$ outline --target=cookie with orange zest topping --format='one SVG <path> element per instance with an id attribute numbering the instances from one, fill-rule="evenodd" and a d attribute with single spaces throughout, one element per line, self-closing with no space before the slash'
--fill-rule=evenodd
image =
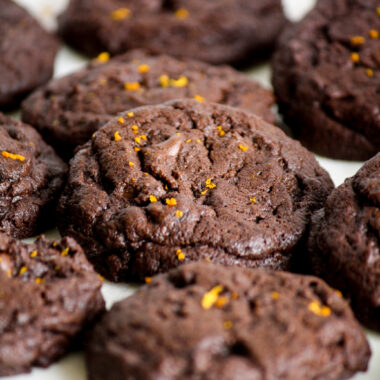
<path id="1" fill-rule="evenodd" d="M 100 290 L 102 282 L 87 260 L 80 246 L 71 238 L 65 238 L 58 242 L 39 237 L 33 244 L 27 244 L 1 233 L 0 235 L 0 376 L 8 376 L 31 371 L 32 367 L 46 367 L 57 360 L 73 347 L 81 334 L 104 309 L 104 303 Z"/>
<path id="2" fill-rule="evenodd" d="M 95 60 L 86 68 L 63 78 L 55 79 L 31 95 L 23 104 L 23 120 L 37 128 L 47 141 L 53 145 L 62 157 L 70 159 L 76 146 L 83 144 L 101 127 L 120 112 L 139 106 L 158 104 L 175 99 L 194 98 L 201 102 L 207 101 L 225 104 L 244 109 L 260 116 L 272 124 L 275 120 L 272 111 L 274 100 L 272 92 L 264 88 L 254 81 L 226 66 L 215 67 L 208 64 L 188 59 L 178 59 L 164 55 L 155 56 L 141 51 L 133 51 L 112 59 L 107 62 Z M 118 123 L 123 124 L 125 120 L 121 116 Z M 219 134 L 225 133 L 221 129 Z"/>
<path id="3" fill-rule="evenodd" d="M 114 55 L 121 54 L 131 49 L 142 48 L 160 54 L 167 54 L 183 58 L 192 58 L 215 64 L 232 63 L 240 63 L 245 60 L 253 61 L 269 55 L 280 32 L 286 21 L 280 0 L 262 0 L 258 1 L 236 0 L 220 0 L 216 1 L 194 0 L 168 1 L 146 0 L 71 0 L 66 10 L 59 17 L 59 33 L 68 44 L 90 56 L 95 56 L 102 52 L 107 51 Z"/>
<path id="4" fill-rule="evenodd" d="M 56 203 L 64 182 L 67 168 L 65 163 L 57 156 L 52 148 L 46 144 L 35 129 L 14 119 L 7 117 L 0 113 L 0 176 L 1 180 L 0 197 L 0 231 L 19 238 L 25 238 L 33 236 L 54 224 Z"/>
<path id="5" fill-rule="evenodd" d="M 153 278 L 151 282 L 130 297 L 116 304 L 102 318 L 90 334 L 86 347 L 86 359 L 89 376 L 92 380 L 102 380 L 106 378 L 154 380 L 158 379 L 205 380 L 228 379 L 251 380 L 279 379 L 283 380 L 340 379 L 350 378 L 357 372 L 367 370 L 370 353 L 370 349 L 364 332 L 354 318 L 348 304 L 321 280 L 314 277 L 294 275 L 285 273 L 224 267 L 206 263 L 192 263 Z M 335 362 L 331 366 L 332 356 Z M 239 296 L 233 297 L 236 292 Z"/>
<path id="6" fill-rule="evenodd" d="M 273 82 L 280 110 L 288 127 L 292 130 L 294 137 L 300 140 L 304 145 L 318 154 L 337 159 L 364 161 L 374 156 L 380 149 L 380 41 L 379 37 L 380 27 L 380 18 L 376 10 L 379 5 L 379 0 L 319 0 L 315 8 L 301 21 L 286 28 L 280 39 L 273 61 Z"/>
<path id="7" fill-rule="evenodd" d="M 279 129 L 254 115 L 235 108 L 192 99 L 136 108 L 118 115 L 97 132 L 95 137 L 82 146 L 72 160 L 68 182 L 59 204 L 59 228 L 63 236 L 69 235 L 78 239 L 96 268 L 104 277 L 116 281 L 139 281 L 187 262 L 206 259 L 229 266 L 258 267 L 292 270 L 303 269 L 305 256 L 303 246 L 312 212 L 322 206 L 333 185 L 328 175 L 318 164 L 313 155 Z M 115 142 L 116 131 L 123 138 Z M 123 125 L 117 121 L 121 117 L 124 121 Z M 127 112 L 134 112 L 129 118 Z"/>

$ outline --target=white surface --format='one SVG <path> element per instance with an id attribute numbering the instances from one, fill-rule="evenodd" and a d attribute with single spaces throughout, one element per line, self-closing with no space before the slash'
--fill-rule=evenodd
<path id="1" fill-rule="evenodd" d="M 44 370 L 35 368 L 31 374 L 4 378 L 11 380 L 86 380 L 85 368 L 82 353 L 75 353 L 67 356 L 57 363 Z M 16 1 L 25 6 L 49 28 L 55 28 L 54 15 L 58 13 L 65 7 L 67 0 L 18 0 Z M 341 184 L 346 177 L 353 176 L 360 166 L 360 163 L 350 163 L 322 158 L 319 158 L 321 165 L 328 170 L 336 185 Z M 57 59 L 55 76 L 61 76 L 76 70 L 83 66 L 87 62 L 84 57 L 64 47 L 59 52 Z M 371 332 L 367 332 L 368 337 L 373 351 L 373 355 L 371 361 L 370 370 L 365 374 L 358 375 L 351 380 L 380 380 L 380 335 Z M 112 306 L 112 303 L 127 297 L 135 291 L 136 287 L 128 285 L 113 284 L 105 282 L 102 290 L 108 307 Z M 287 15 L 293 20 L 299 19 L 313 4 L 315 0 L 284 0 L 284 3 Z M 249 71 L 249 75 L 265 85 L 270 87 L 270 73 L 269 66 L 266 64 Z M 51 231 L 46 234 L 52 236 L 57 236 L 57 231 Z"/>

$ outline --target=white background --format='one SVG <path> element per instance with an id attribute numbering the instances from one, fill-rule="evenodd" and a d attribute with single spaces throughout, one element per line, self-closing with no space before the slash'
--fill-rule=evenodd
<path id="1" fill-rule="evenodd" d="M 74 353 L 67 356 L 47 369 L 34 369 L 31 374 L 4 378 L 11 380 L 82 380 L 86 379 L 86 374 L 83 356 L 81 353 Z M 62 11 L 65 7 L 68 0 L 15 0 L 26 7 L 49 29 L 54 29 L 55 25 L 55 15 Z M 56 61 L 55 76 L 58 77 L 74 71 L 82 67 L 87 62 L 86 58 L 74 52 L 66 47 L 62 47 L 59 53 Z M 345 178 L 354 175 L 362 163 L 350 163 L 322 158 L 318 158 L 322 166 L 326 168 L 329 172 L 336 185 L 341 184 Z M 370 370 L 365 374 L 358 375 L 352 380 L 380 380 L 380 335 L 367 331 L 367 335 L 371 344 L 373 355 L 371 361 Z M 102 290 L 108 307 L 114 302 L 124 298 L 133 293 L 136 288 L 129 285 L 125 285 L 105 283 Z M 313 6 L 314 0 L 283 0 L 287 15 L 293 20 L 297 20 L 307 11 Z M 248 74 L 264 85 L 270 87 L 270 69 L 267 63 L 248 71 Z M 51 231 L 46 234 L 57 238 L 58 235 L 56 231 Z"/>

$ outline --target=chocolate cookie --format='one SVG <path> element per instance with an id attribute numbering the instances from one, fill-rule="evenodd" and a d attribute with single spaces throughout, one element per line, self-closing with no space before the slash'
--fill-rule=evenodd
<path id="1" fill-rule="evenodd" d="M 44 142 L 40 136 L 32 127 L 0 114 L 0 227 L 0 231 L 16 237 L 23 238 L 33 236 L 47 227 L 51 227 L 55 217 L 55 206 L 66 177 L 67 166 L 56 154 L 53 149 Z"/>
<path id="2" fill-rule="evenodd" d="M 116 304 L 95 327 L 86 346 L 86 360 L 91 380 L 167 379 L 176 380 L 232 380 L 243 379 L 262 380 L 266 379 L 303 380 L 321 379 L 328 380 L 348 379 L 356 372 L 366 370 L 371 352 L 364 334 L 347 304 L 338 294 L 317 278 L 274 272 L 224 267 L 206 263 L 196 263 L 187 265 L 155 278 L 151 284 L 142 288 L 138 293 Z"/>
<path id="3" fill-rule="evenodd" d="M 94 55 L 106 51 L 114 55 L 136 48 L 145 48 L 155 53 L 197 59 L 215 64 L 240 62 L 249 59 L 257 59 L 271 51 L 279 33 L 286 22 L 280 0 L 263 0 L 259 1 L 231 0 L 206 1 L 202 0 L 145 0 L 141 1 L 129 0 L 71 0 L 67 9 L 59 18 L 59 33 L 67 43 L 87 54 Z"/>
<path id="4" fill-rule="evenodd" d="M 169 102 L 163 105 L 142 107 L 120 115 L 98 131 L 90 141 L 72 159 L 68 182 L 58 206 L 60 232 L 64 235 L 76 237 L 99 272 L 113 280 L 138 280 L 190 261 L 204 259 L 227 265 L 239 265 L 253 268 L 294 269 L 296 264 L 301 264 L 304 253 L 303 245 L 311 213 L 321 207 L 333 186 L 328 175 L 318 164 L 312 155 L 298 143 L 285 136 L 282 131 L 252 114 L 222 105 L 201 103 L 195 100 Z"/>
<path id="5" fill-rule="evenodd" d="M 116 57 L 106 64 L 102 63 L 108 56 L 102 55 L 85 69 L 63 78 L 54 80 L 45 87 L 36 91 L 23 105 L 23 120 L 37 127 L 47 141 L 52 144 L 63 157 L 70 158 L 75 147 L 88 141 L 94 132 L 120 112 L 142 105 L 159 104 L 169 100 L 201 96 L 209 101 L 227 104 L 254 112 L 270 122 L 274 122 L 274 116 L 271 110 L 274 100 L 273 94 L 245 76 L 228 67 L 215 67 L 197 61 L 176 59 L 168 56 L 152 56 L 140 51 L 135 51 Z"/>
<path id="6" fill-rule="evenodd" d="M 33 366 L 46 367 L 65 353 L 76 341 L 83 328 L 87 327 L 104 308 L 104 303 L 100 290 L 102 281 L 89 264 L 80 246 L 72 238 L 65 238 L 60 242 L 49 241 L 42 237 L 38 238 L 33 244 L 26 244 L 0 233 L 0 377 L 30 371 Z"/>
<path id="7" fill-rule="evenodd" d="M 37 87 L 46 82 L 51 78 L 53 72 L 55 55 L 58 48 L 58 44 L 54 37 L 44 30 L 30 14 L 11 0 L 0 0 L 0 109 L 6 109 L 16 106 L 22 98 Z"/>
<path id="8" fill-rule="evenodd" d="M 338 159 L 365 160 L 376 154 L 380 149 L 380 41 L 379 37 L 380 27 L 379 0 L 320 0 L 314 10 L 306 16 L 304 20 L 297 24 L 289 27 L 280 38 L 279 47 L 274 57 L 273 72 L 273 82 L 280 109 L 285 121 L 304 145 L 319 154 Z"/>
<path id="9" fill-rule="evenodd" d="M 313 266 L 316 273 L 341 291 L 349 298 L 358 319 L 371 328 L 380 331 L 380 153 L 364 165 L 354 177 L 348 179 L 330 195 L 324 208 L 316 213 L 313 220 L 309 245 Z"/>

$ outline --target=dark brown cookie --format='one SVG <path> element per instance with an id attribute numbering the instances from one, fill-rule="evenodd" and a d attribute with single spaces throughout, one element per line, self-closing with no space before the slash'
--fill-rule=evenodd
<path id="1" fill-rule="evenodd" d="M 32 127 L 0 114 L 0 231 L 16 237 L 23 238 L 33 236 L 47 227 L 53 227 L 55 219 L 55 206 L 66 177 L 67 166 L 56 154 L 52 148 L 45 143 L 37 132 Z"/>
<path id="2" fill-rule="evenodd" d="M 380 149 L 380 20 L 378 0 L 319 0 L 315 9 L 299 23 L 289 27 L 280 38 L 279 46 L 274 58 L 273 71 L 273 82 L 280 109 L 285 121 L 304 145 L 319 154 L 337 159 L 366 160 L 376 154 Z"/>
<path id="3" fill-rule="evenodd" d="M 215 1 L 191 0 L 71 0 L 67 9 L 59 18 L 59 32 L 66 42 L 81 51 L 90 55 L 95 55 L 103 51 L 118 54 L 134 48 L 144 48 L 156 53 L 196 59 L 216 64 L 241 62 L 248 59 L 253 60 L 261 57 L 271 51 L 280 31 L 286 22 L 280 0 L 247 1 L 243 0 L 219 0 Z"/>
<path id="4" fill-rule="evenodd" d="M 68 183 L 59 204 L 59 227 L 62 234 L 76 237 L 99 272 L 113 280 L 138 280 L 190 261 L 204 259 L 227 265 L 237 265 L 255 268 L 291 269 L 302 262 L 303 245 L 311 212 L 321 207 L 333 186 L 328 174 L 320 167 L 311 153 L 283 134 L 281 130 L 253 115 L 230 107 L 189 100 L 170 102 L 163 105 L 142 107 L 122 114 L 97 132 L 72 160 Z"/>
<path id="5" fill-rule="evenodd" d="M 90 380 L 112 379 L 117 380 L 155 380 L 160 379 L 183 380 L 259 380 L 270 379 L 293 380 L 336 380 L 350 378 L 356 371 L 366 371 L 370 354 L 370 350 L 364 334 L 346 302 L 322 281 L 316 278 L 283 273 L 239 268 L 228 268 L 206 263 L 196 263 L 187 265 L 155 278 L 151 284 L 142 288 L 138 293 L 116 304 L 96 326 L 86 346 L 86 357 Z"/>
<path id="6" fill-rule="evenodd" d="M 0 233 L 0 377 L 30 371 L 33 366 L 46 367 L 65 353 L 69 347 L 74 345 L 79 335 L 104 308 L 104 303 L 100 290 L 102 282 L 87 260 L 80 246 L 72 238 L 65 238 L 59 242 L 49 241 L 40 236 L 33 244 L 26 244 Z"/>
<path id="7" fill-rule="evenodd" d="M 103 55 L 83 70 L 63 78 L 54 80 L 45 87 L 37 91 L 23 103 L 23 120 L 37 127 L 47 141 L 53 145 L 62 157 L 70 158 L 75 147 L 88 141 L 94 132 L 120 112 L 142 105 L 159 104 L 170 100 L 200 96 L 209 101 L 226 104 L 254 112 L 269 122 L 274 122 L 274 116 L 271 110 L 274 100 L 273 94 L 245 76 L 228 67 L 216 67 L 196 61 L 175 59 L 168 56 L 152 56 L 140 51 L 134 51 L 112 59 L 109 63 L 102 64 L 108 57 Z"/>
<path id="8" fill-rule="evenodd" d="M 380 153 L 364 165 L 354 177 L 348 179 L 330 195 L 324 208 L 318 212 L 313 218 L 309 247 L 315 273 L 339 289 L 349 298 L 358 319 L 371 328 L 380 331 Z"/>
<path id="9" fill-rule="evenodd" d="M 7 109 L 16 106 L 22 98 L 37 87 L 46 82 L 51 78 L 53 72 L 55 55 L 58 48 L 58 44 L 54 37 L 44 30 L 30 14 L 11 0 L 0 0 L 0 109 Z"/>

